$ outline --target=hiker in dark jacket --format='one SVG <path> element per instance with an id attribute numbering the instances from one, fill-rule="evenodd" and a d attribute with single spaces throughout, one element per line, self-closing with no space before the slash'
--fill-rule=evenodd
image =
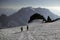
<path id="1" fill-rule="evenodd" d="M 21 27 L 21 33 L 23 31 L 23 27 Z"/>
<path id="2" fill-rule="evenodd" d="M 27 24 L 27 32 L 29 28 Z"/>

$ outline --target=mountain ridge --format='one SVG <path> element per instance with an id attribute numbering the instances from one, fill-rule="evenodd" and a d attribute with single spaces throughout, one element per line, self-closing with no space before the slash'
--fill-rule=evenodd
<path id="1" fill-rule="evenodd" d="M 51 19 L 53 20 L 60 17 L 54 14 L 51 11 L 45 8 L 33 8 L 33 7 L 24 7 L 24 8 L 22 8 L 18 12 L 15 13 L 13 15 L 9 16 L 10 19 L 11 20 L 10 23 L 12 23 L 15 24 L 15 25 L 18 24 L 18 25 L 27 25 L 28 24 L 28 21 L 30 18 L 30 16 L 36 13 L 43 15 L 45 17 L 46 21 L 48 16 L 50 16 Z M 13 22 L 11 22 L 12 20 Z M 13 23 L 14 21 L 15 23 Z M 15 24 L 15 23 L 17 23 Z"/>

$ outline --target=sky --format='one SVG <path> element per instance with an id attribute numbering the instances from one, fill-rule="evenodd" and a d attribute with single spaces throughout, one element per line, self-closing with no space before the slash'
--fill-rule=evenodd
<path id="1" fill-rule="evenodd" d="M 40 7 L 47 8 L 51 10 L 53 12 L 58 15 L 60 15 L 60 0 L 0 0 L 0 8 L 10 8 L 18 10 L 19 9 L 23 7 Z M 54 11 L 55 11 L 56 12 L 54 12 Z"/>

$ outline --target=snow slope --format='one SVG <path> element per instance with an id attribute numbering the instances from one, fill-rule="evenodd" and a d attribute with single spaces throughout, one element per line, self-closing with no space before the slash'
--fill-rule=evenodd
<path id="1" fill-rule="evenodd" d="M 39 21 L 37 22 L 33 22 L 28 24 L 29 28 L 29 30 L 27 32 L 26 27 L 26 26 L 15 27 L 13 28 L 4 29 L 0 29 L 0 40 L 60 40 L 60 20 L 52 23 L 40 23 Z M 20 27 L 23 27 L 24 28 L 23 32 L 21 32 Z"/>
<path id="2" fill-rule="evenodd" d="M 20 25 L 26 25 L 28 22 L 31 16 L 36 13 L 43 15 L 45 18 L 46 20 L 49 15 L 53 21 L 55 19 L 60 17 L 56 15 L 51 12 L 47 9 L 43 8 L 38 8 L 26 7 L 27 8 L 22 8 L 17 12 L 10 16 L 10 20 L 12 20 L 8 23 L 10 24 L 13 24 L 15 26 L 20 26 L 18 25 L 22 26 Z"/>

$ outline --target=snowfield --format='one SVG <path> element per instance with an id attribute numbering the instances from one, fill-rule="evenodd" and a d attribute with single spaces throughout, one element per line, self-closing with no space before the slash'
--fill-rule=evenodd
<path id="1" fill-rule="evenodd" d="M 52 23 L 46 23 L 34 22 L 28 24 L 29 28 L 28 32 L 26 29 L 27 26 L 23 26 L 11 28 L 4 29 L 0 29 L 0 40 L 60 40 L 60 20 Z M 20 27 L 23 27 L 23 32 L 21 32 Z"/>

